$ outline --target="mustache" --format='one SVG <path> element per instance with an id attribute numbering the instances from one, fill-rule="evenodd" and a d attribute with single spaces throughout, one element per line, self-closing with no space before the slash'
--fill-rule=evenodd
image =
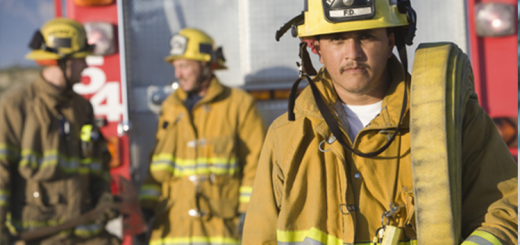
<path id="1" fill-rule="evenodd" d="M 344 65 L 345 66 L 340 67 L 339 72 L 340 70 L 340 74 L 343 74 L 345 70 L 349 69 L 364 68 L 368 68 L 368 65 L 367 65 L 363 63 L 354 62 L 350 62 Z"/>

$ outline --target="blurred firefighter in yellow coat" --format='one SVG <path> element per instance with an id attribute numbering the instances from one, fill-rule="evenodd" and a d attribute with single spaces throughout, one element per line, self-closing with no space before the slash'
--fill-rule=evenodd
<path id="1" fill-rule="evenodd" d="M 416 121 L 410 120 L 412 113 L 423 113 L 423 117 L 433 116 L 427 111 L 410 111 L 409 97 L 410 79 L 407 73 L 405 44 L 411 44 L 415 29 L 415 14 L 409 1 L 370 0 L 350 1 L 305 0 L 305 8 L 301 15 L 294 18 L 277 33 L 277 38 L 292 27 L 293 35 L 304 39 L 300 46 L 303 75 L 315 75 L 296 100 L 289 101 L 289 112 L 275 120 L 269 128 L 260 159 L 244 229 L 243 244 L 417 244 L 419 233 L 435 238 L 437 230 L 417 230 L 416 213 L 429 212 L 416 205 L 415 184 L 412 174 L 411 127 Z M 460 231 L 453 244 L 517 244 L 517 230 L 518 222 L 517 165 L 490 118 L 478 104 L 477 98 L 474 94 L 469 97 L 462 122 L 461 170 L 452 185 L 461 184 L 461 192 L 453 198 L 461 200 L 460 212 L 453 213 L 461 223 L 450 224 Z M 324 67 L 317 72 L 309 66 L 307 43 L 319 55 Z M 392 52 L 395 45 L 399 51 L 402 65 Z M 431 195 L 429 198 L 434 205 L 437 196 Z M 442 244 L 429 241 L 420 244 Z"/>
<path id="2" fill-rule="evenodd" d="M 105 142 L 95 123 L 93 109 L 89 101 L 74 92 L 71 86 L 81 81 L 81 71 L 87 67 L 85 57 L 91 53 L 92 46 L 88 45 L 85 30 L 81 24 L 73 20 L 62 18 L 57 18 L 46 23 L 33 37 L 30 46 L 33 50 L 26 56 L 44 66 L 40 77 L 36 81 L 4 95 L 0 107 L 0 245 L 12 244 L 18 235 L 37 231 L 41 228 L 50 227 L 75 219 L 98 206 L 114 202 L 110 189 L 110 176 L 108 172 L 108 163 L 110 156 L 106 149 Z M 92 217 L 94 221 L 83 224 L 79 224 L 74 228 L 56 231 L 44 237 L 24 242 L 20 241 L 15 244 L 120 244 L 119 240 L 106 232 L 104 228 L 107 221 L 117 216 L 117 211 L 110 208 L 98 217 Z"/>
<path id="3" fill-rule="evenodd" d="M 242 226 L 249 201 L 257 165 L 257 161 L 265 133 L 265 127 L 252 97 L 244 91 L 222 85 L 212 71 L 225 68 L 222 48 L 216 49 L 212 38 L 200 30 L 187 28 L 172 37 L 170 55 L 165 60 L 172 63 L 175 69 L 175 75 L 179 82 L 180 87 L 163 102 L 156 138 L 156 144 L 151 161 L 148 178 L 141 188 L 140 200 L 146 217 L 153 213 L 156 218 L 149 243 L 154 245 L 171 244 L 239 244 Z"/>

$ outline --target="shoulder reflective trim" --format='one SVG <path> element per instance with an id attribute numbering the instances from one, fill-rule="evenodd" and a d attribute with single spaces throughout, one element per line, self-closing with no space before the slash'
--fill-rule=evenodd
<path id="1" fill-rule="evenodd" d="M 461 244 L 464 245 L 502 245 L 502 244 L 495 236 L 490 233 L 483 231 L 475 231 Z"/>
<path id="2" fill-rule="evenodd" d="M 249 203 L 251 196 L 252 191 L 252 187 L 250 186 L 242 186 L 241 185 L 240 190 L 239 202 L 244 203 Z"/>
<path id="3" fill-rule="evenodd" d="M 67 157 L 60 153 L 56 150 L 45 151 L 43 155 L 35 151 L 31 150 L 23 150 L 21 155 L 20 166 L 27 166 L 33 168 L 42 168 L 55 166 L 59 166 L 63 171 L 67 173 L 71 173 L 78 172 L 82 174 L 87 174 L 91 172 L 96 173 L 101 173 L 101 164 L 99 160 L 90 158 L 80 159 L 76 157 Z"/>
<path id="4" fill-rule="evenodd" d="M 180 237 L 178 238 L 166 238 L 150 241 L 149 245 L 231 245 L 240 244 L 240 241 L 236 239 L 224 237 Z"/>
<path id="5" fill-rule="evenodd" d="M 314 227 L 309 230 L 303 231 L 285 231 L 277 230 L 277 234 L 278 244 L 292 244 L 292 242 L 303 242 L 311 244 L 338 245 L 343 245 L 343 240 L 336 237 L 328 234 Z"/>
<path id="6" fill-rule="evenodd" d="M 153 200 L 157 200 L 161 195 L 161 189 L 159 186 L 153 185 L 143 185 L 141 188 L 139 196 L 139 200 L 145 200 L 143 199 Z"/>
<path id="7" fill-rule="evenodd" d="M 0 144 L 0 160 L 15 160 L 19 158 L 20 156 L 20 149 L 16 147 L 5 144 Z"/>
<path id="8" fill-rule="evenodd" d="M 233 174 L 239 171 L 240 168 L 236 159 L 218 158 L 219 157 L 209 158 L 185 159 L 176 158 L 171 154 L 159 154 L 153 156 L 150 168 L 151 171 L 170 171 L 174 173 L 174 175 L 179 177 L 200 174 L 208 174 L 212 173 L 217 174 Z"/>
<path id="9" fill-rule="evenodd" d="M 74 234 L 81 237 L 88 237 L 96 235 L 100 233 L 100 232 L 104 227 L 103 225 L 95 224 L 90 224 L 86 225 L 80 225 L 76 226 L 75 231 L 74 229 Z"/>

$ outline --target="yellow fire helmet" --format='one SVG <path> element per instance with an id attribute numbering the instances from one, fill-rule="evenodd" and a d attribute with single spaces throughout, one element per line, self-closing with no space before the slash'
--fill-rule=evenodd
<path id="1" fill-rule="evenodd" d="M 405 38 L 406 44 L 411 45 L 415 30 L 415 21 L 416 17 L 409 0 L 305 0 L 304 11 L 286 24 L 276 33 L 277 41 L 290 28 L 292 28 L 292 36 L 303 38 L 326 34 L 370 29 L 394 27 L 405 26 L 409 26 Z"/>
<path id="2" fill-rule="evenodd" d="M 86 32 L 82 24 L 74 20 L 63 18 L 56 18 L 45 23 L 40 30 L 35 32 L 29 46 L 33 51 L 27 54 L 26 58 L 38 61 L 45 60 L 57 60 L 71 58 L 83 58 L 90 54 L 93 49 L 93 45 L 88 44 Z"/>
<path id="3" fill-rule="evenodd" d="M 225 59 L 223 55 L 222 47 L 215 48 L 214 42 L 212 38 L 201 30 L 190 28 L 185 28 L 171 38 L 170 43 L 171 46 L 170 55 L 165 58 L 165 61 L 169 63 L 177 59 L 188 59 L 206 62 L 210 62 L 212 69 L 216 70 L 219 69 L 226 69 L 225 63 Z"/>

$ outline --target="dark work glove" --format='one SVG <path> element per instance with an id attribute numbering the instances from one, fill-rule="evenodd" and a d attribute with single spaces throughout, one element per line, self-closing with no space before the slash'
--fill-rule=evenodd
<path id="1" fill-rule="evenodd" d="M 109 220 L 117 218 L 119 215 L 119 211 L 118 207 L 115 206 L 115 200 L 114 196 L 110 193 L 108 192 L 104 192 L 99 198 L 95 208 L 108 204 L 112 204 L 114 206 L 109 208 L 108 208 L 99 216 L 95 219 L 94 223 L 103 225 L 107 223 Z"/>
<path id="2" fill-rule="evenodd" d="M 237 232 L 241 240 L 242 237 L 244 224 L 245 222 L 246 213 L 239 213 L 239 215 L 237 227 Z"/>

